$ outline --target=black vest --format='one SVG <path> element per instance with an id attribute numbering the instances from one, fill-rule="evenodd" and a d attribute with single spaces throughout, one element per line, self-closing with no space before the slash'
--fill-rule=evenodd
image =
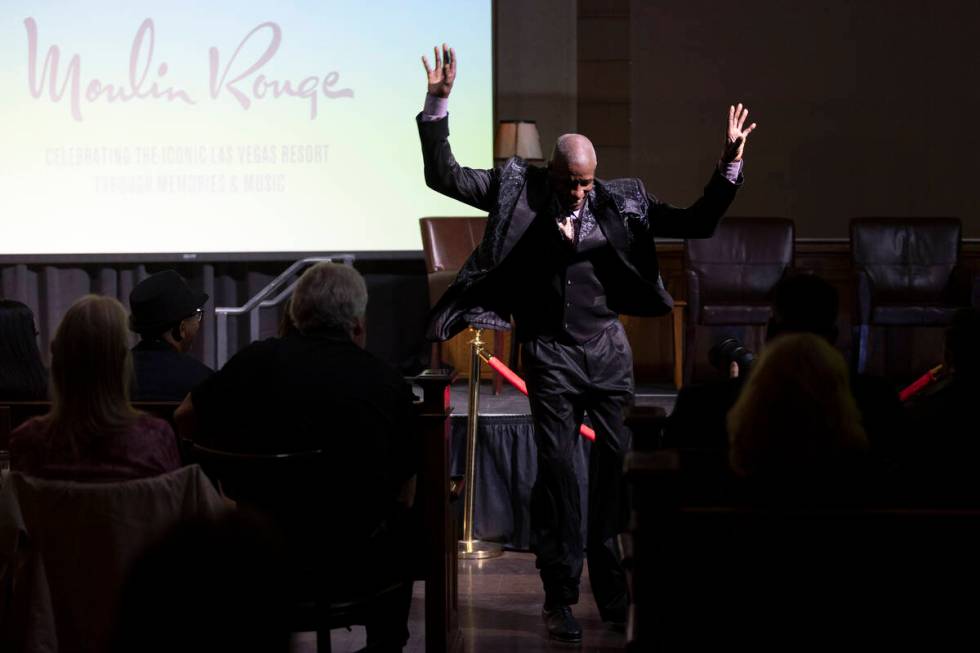
<path id="1" fill-rule="evenodd" d="M 515 301 L 513 314 L 517 327 L 517 337 L 522 342 L 541 337 L 584 343 L 609 326 L 619 316 L 608 307 L 602 279 L 604 270 L 615 263 L 616 254 L 594 219 L 587 204 L 582 210 L 577 241 L 574 245 L 562 237 L 552 212 L 540 212 L 504 265 L 509 269 L 503 277 L 507 286 L 501 291 L 513 293 Z"/>

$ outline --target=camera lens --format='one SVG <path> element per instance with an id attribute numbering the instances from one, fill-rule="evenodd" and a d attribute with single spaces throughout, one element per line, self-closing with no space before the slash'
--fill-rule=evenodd
<path id="1" fill-rule="evenodd" d="M 745 348 L 737 338 L 730 336 L 721 340 L 710 349 L 708 355 L 709 363 L 723 374 L 727 374 L 732 362 L 737 363 L 740 369 L 744 371 L 750 368 L 755 358 L 754 354 Z"/>

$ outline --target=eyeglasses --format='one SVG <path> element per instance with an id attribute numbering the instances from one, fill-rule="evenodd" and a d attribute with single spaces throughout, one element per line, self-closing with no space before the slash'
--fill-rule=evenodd
<path id="1" fill-rule="evenodd" d="M 194 313 L 186 318 L 185 319 L 189 320 L 193 320 L 197 322 L 201 322 L 203 318 L 203 308 L 197 308 Z"/>

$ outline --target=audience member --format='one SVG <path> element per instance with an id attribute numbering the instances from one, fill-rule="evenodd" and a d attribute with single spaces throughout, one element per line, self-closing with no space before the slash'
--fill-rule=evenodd
<path id="1" fill-rule="evenodd" d="M 863 461 L 868 445 L 859 412 L 850 391 L 847 366 L 841 354 L 823 338 L 811 334 L 798 333 L 779 336 L 766 346 L 727 419 L 730 436 L 729 458 L 733 470 L 739 475 L 772 478 L 809 478 L 822 475 L 832 477 L 831 470 L 850 469 L 854 463 Z"/>
<path id="2" fill-rule="evenodd" d="M 123 305 L 113 298 L 89 295 L 80 299 L 69 308 L 57 330 L 51 346 L 52 359 L 51 374 L 52 406 L 49 414 L 28 420 L 10 435 L 11 468 L 31 475 L 58 479 L 88 481 L 116 481 L 151 476 L 179 468 L 180 460 L 175 435 L 167 422 L 135 411 L 128 400 L 132 379 L 132 358 L 128 346 L 127 316 Z"/>
<path id="3" fill-rule="evenodd" d="M 980 398 L 980 312 L 975 307 L 958 310 L 946 334 L 944 367 L 948 370 L 943 379 L 908 403 L 911 434 L 910 445 L 903 458 L 903 467 L 914 475 L 918 472 L 934 480 L 971 483 L 976 472 L 977 458 L 980 453 L 980 440 L 977 436 L 977 403 Z M 973 496 L 980 494 L 974 489 Z"/>
<path id="4" fill-rule="evenodd" d="M 368 645 L 399 651 L 408 637 L 407 618 L 411 597 L 410 569 L 399 558 L 412 538 L 404 534 L 405 502 L 398 498 L 410 496 L 417 460 L 411 389 L 394 368 L 364 350 L 367 293 L 364 280 L 352 267 L 321 262 L 305 272 L 296 287 L 289 307 L 293 328 L 282 337 L 256 342 L 241 350 L 218 372 L 191 392 L 176 413 L 181 432 L 205 446 L 242 452 L 275 453 L 320 450 L 322 467 L 315 496 L 310 497 L 311 513 L 318 515 L 303 542 L 291 537 L 292 548 L 315 553 L 321 586 L 334 597 L 389 587 L 393 581 L 406 580 L 394 606 L 381 610 L 368 626 Z"/>
<path id="5" fill-rule="evenodd" d="M 131 328 L 142 338 L 133 351 L 136 382 L 134 398 L 141 401 L 180 401 L 193 388 L 212 374 L 212 370 L 188 353 L 200 328 L 203 315 L 202 307 L 208 301 L 208 295 L 191 289 L 176 271 L 165 270 L 150 276 L 139 283 L 130 294 Z"/>
<path id="6" fill-rule="evenodd" d="M 724 452 L 729 444 L 725 417 L 739 396 L 746 378 L 752 372 L 740 369 L 736 377 L 705 384 L 684 387 L 678 395 L 665 430 L 664 444 L 670 447 Z M 782 334 L 810 333 L 821 337 L 831 344 L 837 341 L 839 300 L 837 290 L 818 275 L 796 273 L 787 275 L 773 289 L 771 318 L 767 327 L 767 342 Z M 850 388 L 861 413 L 863 426 L 876 457 L 888 461 L 893 460 L 904 445 L 903 410 L 895 388 L 883 379 L 865 375 L 851 375 Z"/>
<path id="7" fill-rule="evenodd" d="M 178 526 L 155 546 L 151 547 L 132 567 L 122 591 L 114 653 L 213 653 L 220 651 L 276 653 L 289 651 L 291 631 L 288 612 L 293 596 L 282 569 L 289 557 L 275 529 L 253 517 L 236 511 L 217 519 L 188 521 Z"/>
<path id="8" fill-rule="evenodd" d="M 46 400 L 48 395 L 48 383 L 47 372 L 42 364 L 37 342 L 37 331 L 33 314 L 28 306 L 18 301 L 5 299 L 0 301 L 0 400 L 19 401 Z"/>

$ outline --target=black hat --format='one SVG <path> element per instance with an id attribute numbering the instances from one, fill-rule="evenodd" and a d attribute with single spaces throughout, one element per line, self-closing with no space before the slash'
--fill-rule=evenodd
<path id="1" fill-rule="evenodd" d="M 205 293 L 192 290 L 175 270 L 165 270 L 148 277 L 135 286 L 130 295 L 129 300 L 131 309 L 130 328 L 139 334 L 159 334 L 195 313 L 210 297 Z"/>

